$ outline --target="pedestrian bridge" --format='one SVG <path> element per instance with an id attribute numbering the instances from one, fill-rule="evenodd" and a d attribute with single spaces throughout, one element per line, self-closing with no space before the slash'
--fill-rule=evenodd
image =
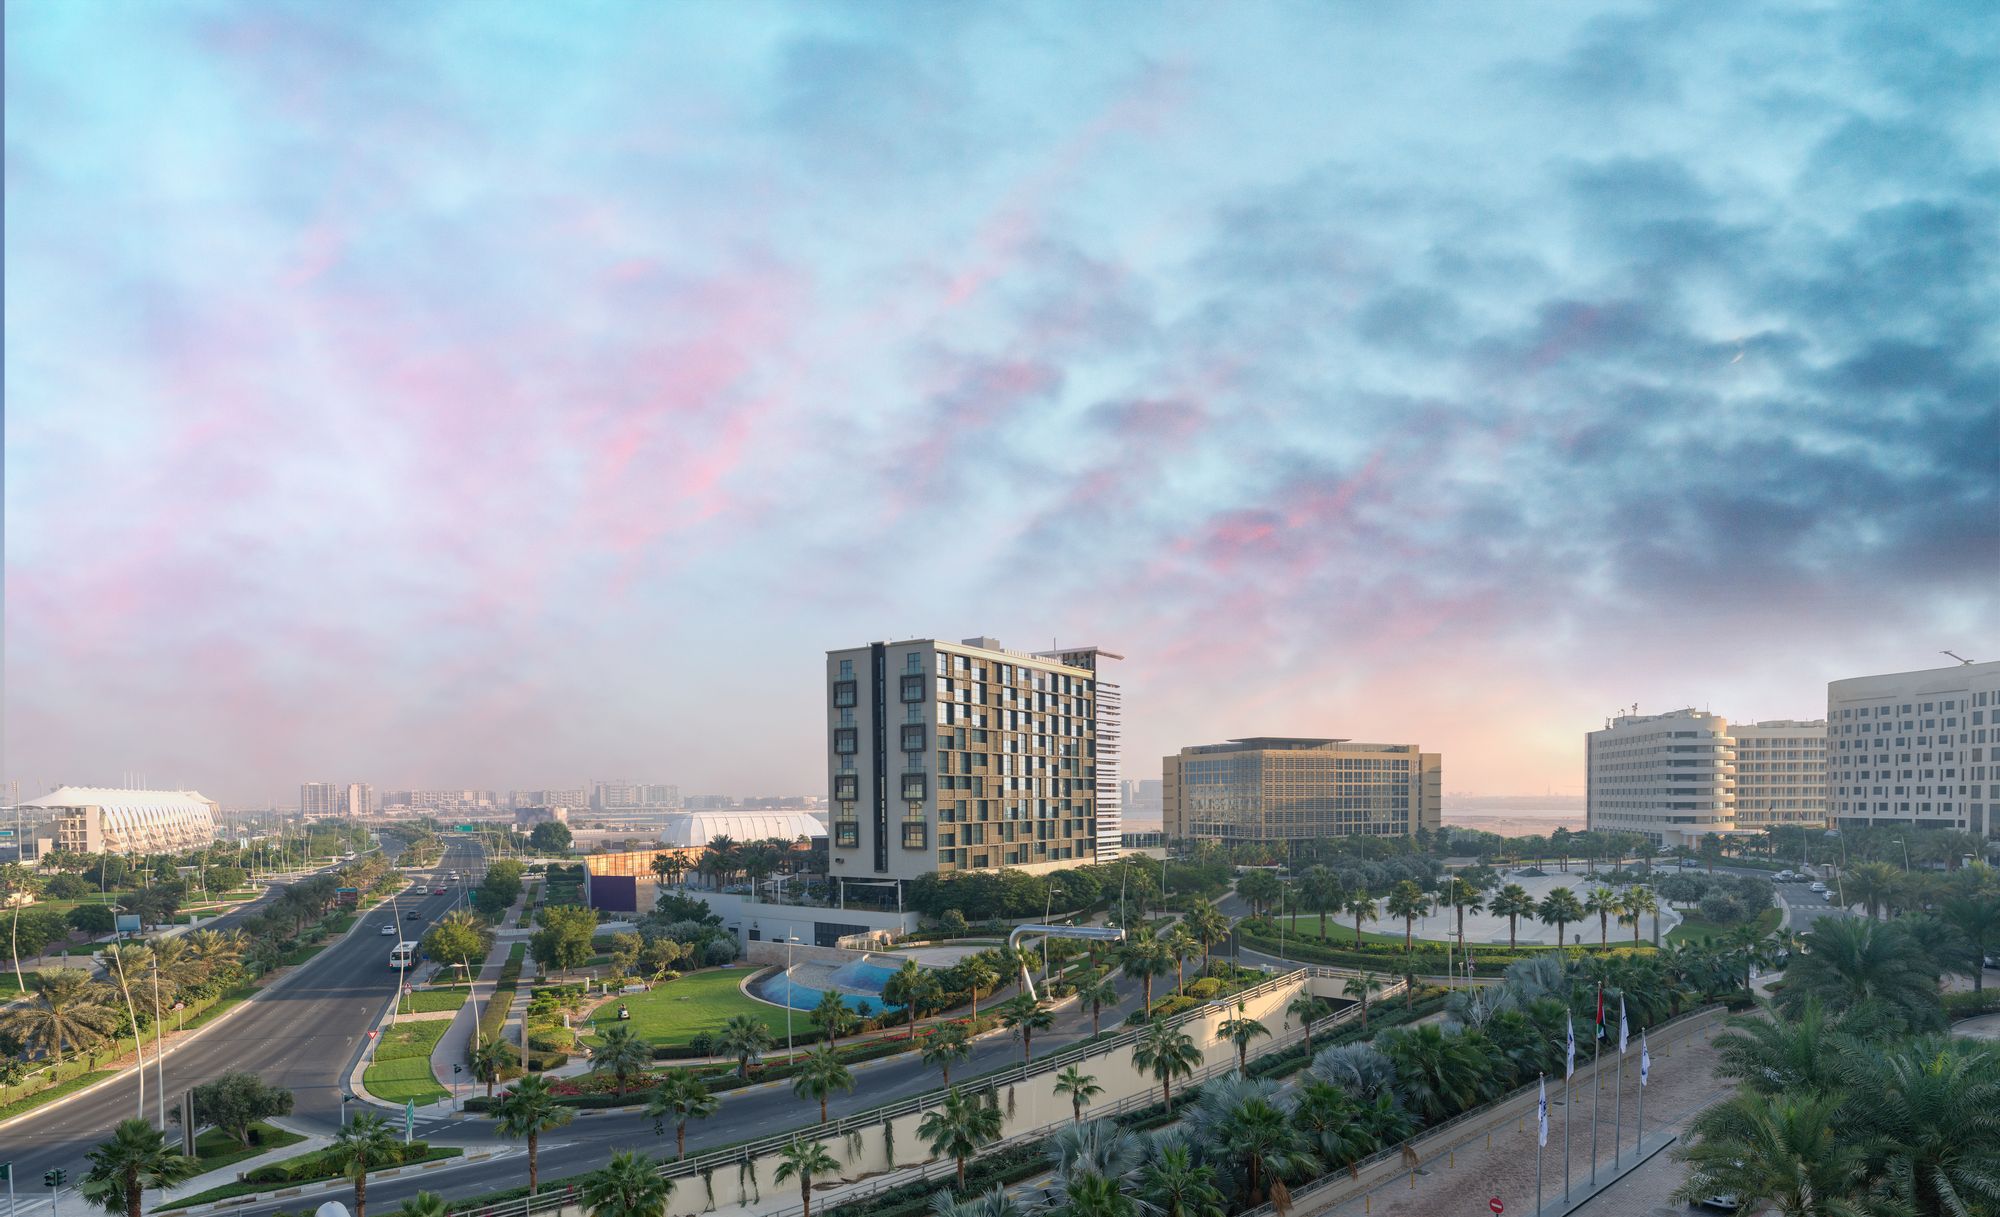
<path id="1" fill-rule="evenodd" d="M 1018 947 L 1025 937 L 1058 937 L 1100 942 L 1123 942 L 1127 933 L 1121 928 L 1035 924 L 1018 925 L 1010 934 L 1007 945 L 1010 949 Z M 1021 983 L 1028 996 L 1037 1001 L 1041 999 L 1035 988 L 1028 968 L 1024 960 L 1021 964 Z"/>

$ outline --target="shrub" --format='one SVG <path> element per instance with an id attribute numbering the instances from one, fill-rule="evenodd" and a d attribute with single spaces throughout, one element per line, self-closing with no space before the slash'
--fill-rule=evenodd
<path id="1" fill-rule="evenodd" d="M 1222 994 L 1225 984 L 1219 979 L 1212 977 L 1205 977 L 1190 983 L 1187 988 L 1187 995 L 1202 1001 L 1213 1000 Z"/>

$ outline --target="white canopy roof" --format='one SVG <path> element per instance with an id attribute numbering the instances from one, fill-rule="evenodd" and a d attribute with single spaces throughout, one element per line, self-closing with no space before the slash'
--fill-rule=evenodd
<path id="1" fill-rule="evenodd" d="M 827 835 L 826 827 L 820 820 L 803 811 L 698 811 L 681 814 L 670 819 L 661 836 L 661 844 L 682 848 L 706 846 L 713 839 L 726 836 L 737 843 L 774 838 L 792 841 L 799 837 L 822 838 Z"/>

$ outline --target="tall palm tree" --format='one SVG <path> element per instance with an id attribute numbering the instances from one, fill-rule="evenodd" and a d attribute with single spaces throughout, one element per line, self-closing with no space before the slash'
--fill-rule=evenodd
<path id="1" fill-rule="evenodd" d="M 1361 1010 L 1360 1021 L 1364 1032 L 1367 1025 L 1368 1015 L 1368 1004 L 1371 993 L 1380 991 L 1385 983 L 1371 972 L 1364 972 L 1361 976 L 1349 978 L 1343 987 L 1343 995 L 1359 1002 Z"/>
<path id="2" fill-rule="evenodd" d="M 969 988 L 971 1003 L 971 1017 L 976 1025 L 978 1017 L 978 1003 L 981 989 L 991 989 L 1000 979 L 998 974 L 984 958 L 974 955 L 959 965 L 961 975 Z"/>
<path id="3" fill-rule="evenodd" d="M 1143 1006 L 1149 1013 L 1152 1006 L 1152 988 L 1154 979 L 1173 970 L 1173 965 L 1166 947 L 1149 932 L 1141 932 L 1128 938 L 1118 951 L 1120 963 L 1126 974 L 1137 978 L 1141 981 Z"/>
<path id="4" fill-rule="evenodd" d="M 1779 1004 L 1789 1014 L 1796 1014 L 1808 1000 L 1817 998 L 1831 1014 L 1844 1015 L 1870 1005 L 1921 1029 L 1940 1024 L 1942 1016 L 1937 993 L 1937 976 L 1897 924 L 1862 919 L 1823 917 L 1804 938 L 1805 950 L 1789 963 Z"/>
<path id="5" fill-rule="evenodd" d="M 1964 944 L 1975 991 L 1983 990 L 1983 960 L 2000 948 L 2000 893 L 1974 893 L 1946 898 L 1941 907 L 1941 918 L 1957 931 Z"/>
<path id="6" fill-rule="evenodd" d="M 1187 957 L 1200 947 L 1200 942 L 1184 924 L 1177 924 L 1168 931 L 1165 941 L 1176 975 L 1176 995 L 1185 993 L 1185 964 Z"/>
<path id="7" fill-rule="evenodd" d="M 584 1208 L 594 1217 L 664 1217 L 675 1183 L 661 1175 L 658 1164 L 641 1152 L 622 1150 L 614 1152 L 606 1166 L 587 1176 L 580 1191 Z"/>
<path id="8" fill-rule="evenodd" d="M 925 1064 L 938 1066 L 941 1070 L 942 1084 L 949 1089 L 950 1083 L 950 1071 L 953 1065 L 967 1061 L 972 1053 L 971 1035 L 965 1024 L 953 1022 L 939 1027 L 926 1039 L 922 1051 L 922 1059 Z"/>
<path id="9" fill-rule="evenodd" d="M 1387 898 L 1386 911 L 1391 916 L 1405 920 L 1406 929 L 1404 946 L 1406 951 L 1412 948 L 1414 921 L 1430 913 L 1431 905 L 1428 896 L 1420 885 L 1412 880 L 1401 880 L 1392 887 Z M 1357 924 L 1357 946 L 1360 941 Z"/>
<path id="10" fill-rule="evenodd" d="M 1053 1025 L 1054 1015 L 1026 994 L 1020 994 L 999 1006 L 1000 1016 L 1004 1025 L 1010 1029 L 1022 1045 L 1024 1063 L 1030 1060 L 1033 1034 L 1047 1030 Z"/>
<path id="11" fill-rule="evenodd" d="M 1636 885 L 1626 891 L 1624 898 L 1624 913 L 1621 920 L 1629 917 L 1634 933 L 1634 946 L 1639 944 L 1639 921 L 1644 916 L 1650 914 L 1653 920 L 1652 942 L 1656 948 L 1659 944 L 1659 905 L 1657 895 L 1651 887 Z"/>
<path id="12" fill-rule="evenodd" d="M 1583 903 L 1583 907 L 1586 914 L 1598 916 L 1600 920 L 1601 946 L 1608 946 L 1608 930 L 1609 918 L 1620 909 L 1617 893 L 1610 887 L 1601 884 L 1590 889 Z"/>
<path id="13" fill-rule="evenodd" d="M 545 1079 L 538 1074 L 530 1074 L 517 1080 L 495 1106 L 496 1131 L 510 1139 L 525 1138 L 528 1154 L 529 1195 L 533 1196 L 537 1191 L 539 1138 L 542 1133 L 569 1124 L 574 1113 L 557 1102 Z"/>
<path id="14" fill-rule="evenodd" d="M 932 1154 L 950 1154 L 956 1160 L 958 1188 L 965 1186 L 965 1163 L 985 1145 L 999 1137 L 1004 1120 L 997 1107 L 990 1107 L 976 1094 L 967 1094 L 953 1087 L 939 1108 L 927 1113 L 919 1125 L 918 1134 L 928 1141 Z"/>
<path id="15" fill-rule="evenodd" d="M 787 1147 L 779 1152 L 780 1162 L 774 1174 L 774 1181 L 781 1183 L 795 1177 L 799 1182 L 803 1217 L 811 1217 L 811 1186 L 813 1177 L 834 1174 L 839 1170 L 839 1164 L 822 1143 L 804 1141 L 795 1138 Z"/>
<path id="16" fill-rule="evenodd" d="M 111 994 L 81 969 L 58 968 L 40 971 L 30 1000 L 0 1011 L 0 1027 L 27 1044 L 38 1045 L 50 1055 L 58 1066 L 64 1062 L 64 1050 L 98 1043 L 116 1030 L 122 1020 L 108 1003 Z"/>
<path id="17" fill-rule="evenodd" d="M 885 1003 L 904 1007 L 907 1014 L 908 1039 L 914 1040 L 914 1027 L 921 1014 L 920 1007 L 935 990 L 937 982 L 931 973 L 912 960 L 906 960 L 902 966 L 885 980 L 882 995 Z"/>
<path id="18" fill-rule="evenodd" d="M 1091 1012 L 1093 1038 L 1101 1033 L 1101 1011 L 1104 1006 L 1117 1004 L 1118 996 L 1115 982 L 1105 972 L 1093 971 L 1084 974 L 1077 983 L 1076 995 L 1080 1003 L 1088 1006 Z"/>
<path id="19" fill-rule="evenodd" d="M 654 1059 L 651 1045 L 626 1026 L 618 1025 L 605 1032 L 599 1045 L 592 1053 L 590 1068 L 592 1072 L 603 1070 L 611 1072 L 615 1080 L 617 1097 L 621 1099 L 625 1096 L 629 1080 L 642 1074 Z"/>
<path id="20" fill-rule="evenodd" d="M 450 1209 L 449 1203 L 439 1194 L 427 1191 L 420 1191 L 405 1201 L 396 1209 L 396 1217 L 448 1217 Z"/>
<path id="21" fill-rule="evenodd" d="M 1183 920 L 1202 944 L 1204 972 L 1208 970 L 1212 961 L 1213 947 L 1228 937 L 1230 930 L 1229 920 L 1209 900 L 1197 898 L 1191 905 Z"/>
<path id="22" fill-rule="evenodd" d="M 1323 942 L 1327 939 L 1327 916 L 1330 911 L 1339 911 L 1344 907 L 1345 893 L 1339 878 L 1325 865 L 1314 865 L 1308 869 L 1301 882 L 1301 896 L 1306 907 L 1316 912 L 1319 920 L 1319 936 Z"/>
<path id="23" fill-rule="evenodd" d="M 1729 1019 L 1729 1030 L 1712 1041 L 1719 1058 L 1714 1073 L 1766 1094 L 1827 1092 L 1843 1084 L 1841 1070 L 1845 1037 L 1837 1036 L 1823 1006 L 1816 1001 L 1806 1001 L 1795 1019 L 1781 1017 L 1767 1006 L 1753 1014 Z"/>
<path id="24" fill-rule="evenodd" d="M 1191 1036 L 1177 1026 L 1164 1020 L 1147 1025 L 1134 1045 L 1132 1059 L 1134 1067 L 1153 1076 L 1162 1086 L 1164 1105 L 1170 1114 L 1172 1109 L 1172 1080 L 1190 1076 L 1203 1059 L 1201 1051 L 1195 1047 Z"/>
<path id="25" fill-rule="evenodd" d="M 1587 915 L 1584 906 L 1567 887 L 1558 887 L 1551 890 L 1538 904 L 1536 915 L 1541 922 L 1555 925 L 1557 929 L 1557 945 L 1560 950 L 1566 945 L 1565 932 L 1567 925 L 1579 922 Z"/>
<path id="26" fill-rule="evenodd" d="M 1053 1091 L 1058 1095 L 1069 1094 L 1073 1109 L 1073 1123 L 1081 1124 L 1081 1107 L 1087 1104 L 1105 1089 L 1096 1080 L 1094 1075 L 1085 1074 L 1075 1065 L 1069 1065 L 1057 1074 Z"/>
<path id="27" fill-rule="evenodd" d="M 828 1101 L 833 1092 L 853 1091 L 855 1083 L 852 1072 L 841 1062 L 835 1050 L 829 1045 L 823 1045 L 805 1056 L 798 1066 L 793 1083 L 794 1094 L 798 1097 L 816 1099 L 819 1104 L 821 1124 L 826 1122 Z"/>
<path id="28" fill-rule="evenodd" d="M 736 1057 L 738 1062 L 737 1069 L 739 1078 L 747 1079 L 749 1064 L 771 1046 L 773 1039 L 772 1031 L 761 1020 L 748 1015 L 735 1015 L 727 1021 L 717 1039 L 717 1046 L 723 1054 Z"/>
<path id="29" fill-rule="evenodd" d="M 1360 947 L 1362 940 L 1362 925 L 1365 920 L 1375 920 L 1378 914 L 1376 901 L 1371 897 L 1365 888 L 1358 887 L 1347 896 L 1344 907 L 1344 912 L 1353 918 L 1355 930 L 1355 946 Z"/>
<path id="30" fill-rule="evenodd" d="M 1901 881 L 1901 872 L 1886 863 L 1878 862 L 1863 862 L 1849 869 L 1843 879 L 1843 894 L 1849 901 L 1863 905 L 1869 918 L 1876 918 L 1884 905 L 1889 902 Z"/>
<path id="31" fill-rule="evenodd" d="M 354 1185 L 354 1217 L 366 1217 L 366 1177 L 369 1172 L 399 1160 L 399 1148 L 394 1132 L 383 1118 L 373 1113 L 360 1113 L 340 1130 L 325 1153 L 327 1162 Z"/>
<path id="32" fill-rule="evenodd" d="M 1506 916 L 1509 926 L 1509 951 L 1516 949 L 1518 920 L 1523 917 L 1534 919 L 1536 911 L 1536 903 L 1531 894 L 1520 884 L 1507 884 L 1494 894 L 1489 904 L 1489 911 L 1498 916 Z"/>
<path id="33" fill-rule="evenodd" d="M 494 1086 L 499 1079 L 502 1070 L 513 1063 L 514 1052 L 503 1039 L 497 1035 L 474 1046 L 469 1053 L 470 1066 L 475 1080 L 486 1085 L 486 1099 L 492 1100 Z"/>
<path id="34" fill-rule="evenodd" d="M 1243 1004 L 1239 1003 L 1237 1015 L 1221 1022 L 1218 1027 L 1218 1038 L 1235 1044 L 1239 1058 L 1239 1073 L 1247 1074 L 1247 1047 L 1257 1038 L 1270 1036 L 1271 1032 L 1262 1022 L 1247 1016 Z"/>
<path id="35" fill-rule="evenodd" d="M 1139 1194 L 1165 1217 L 1225 1217 L 1225 1198 L 1217 1187 L 1214 1167 L 1197 1162 L 1192 1147 L 1177 1140 L 1163 1145 L 1140 1172 L 1137 1183 Z"/>
<path id="36" fill-rule="evenodd" d="M 825 1035 L 829 1044 L 836 1046 L 840 1036 L 852 1030 L 859 1023 L 859 1015 L 847 1005 L 838 991 L 829 989 L 822 993 L 821 999 L 809 1013 L 809 1018 Z"/>
<path id="37" fill-rule="evenodd" d="M 687 1123 L 692 1119 L 706 1119 L 719 1111 L 720 1101 L 696 1073 L 686 1070 L 671 1070 L 665 1074 L 655 1088 L 646 1108 L 646 1114 L 654 1120 L 655 1136 L 663 1133 L 665 1121 L 671 1120 L 676 1128 L 677 1158 L 685 1158 L 685 1139 Z"/>
<path id="38" fill-rule="evenodd" d="M 1464 916 L 1467 911 L 1478 912 L 1484 908 L 1482 888 L 1467 880 L 1455 877 L 1446 882 L 1441 895 L 1443 900 L 1454 909 L 1456 916 L 1456 930 L 1460 954 L 1464 954 L 1465 944 Z"/>
<path id="39" fill-rule="evenodd" d="M 1766 1095 L 1746 1092 L 1695 1117 L 1691 1138 L 1675 1149 L 1675 1156 L 1690 1165 L 1689 1175 L 1674 1198 L 1691 1201 L 1718 1194 L 1731 1194 L 1749 1208 L 1768 1200 L 1785 1217 L 1847 1217 L 1862 1211 L 1844 1199 L 1854 1193 L 1866 1174 L 1866 1153 L 1861 1145 L 1842 1138 L 1836 1123 L 1841 1097 L 1833 1094 Z"/>
<path id="40" fill-rule="evenodd" d="M 143 1192 L 148 1188 L 170 1188 L 191 1178 L 201 1170 L 197 1161 L 170 1148 L 163 1133 L 140 1118 L 123 1120 L 115 1127 L 112 1138 L 91 1150 L 86 1157 L 91 1165 L 78 1186 L 82 1195 L 108 1213 L 141 1217 Z"/>
<path id="41" fill-rule="evenodd" d="M 1309 1060 L 1312 1053 L 1311 1040 L 1313 1023 L 1319 1015 L 1322 1008 L 1319 999 L 1306 990 L 1302 990 L 1288 1002 L 1285 1011 L 1288 1018 L 1297 1018 L 1301 1023 L 1306 1054 Z"/>

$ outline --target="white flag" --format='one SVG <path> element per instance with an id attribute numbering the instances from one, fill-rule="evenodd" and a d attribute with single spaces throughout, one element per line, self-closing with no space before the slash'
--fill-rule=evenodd
<path id="1" fill-rule="evenodd" d="M 1540 1082 L 1538 1110 L 1538 1145 L 1544 1147 L 1548 1144 L 1548 1103 L 1544 1078 Z"/>
<path id="2" fill-rule="evenodd" d="M 1568 1025 L 1566 1041 L 1566 1079 L 1573 1077 L 1575 1067 L 1576 1045 L 1572 1013 L 1568 1019 Z"/>
<path id="3" fill-rule="evenodd" d="M 1620 1004 L 1618 1050 L 1621 1056 L 1626 1053 L 1629 1040 L 1629 1032 L 1626 1014 L 1625 1000 L 1621 993 Z"/>
<path id="4" fill-rule="evenodd" d="M 1642 1028 L 1641 1039 L 1641 1052 L 1639 1073 L 1640 1083 L 1643 1088 L 1647 1084 L 1650 1067 L 1650 1056 L 1648 1051 L 1645 1031 Z"/>

